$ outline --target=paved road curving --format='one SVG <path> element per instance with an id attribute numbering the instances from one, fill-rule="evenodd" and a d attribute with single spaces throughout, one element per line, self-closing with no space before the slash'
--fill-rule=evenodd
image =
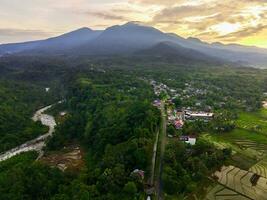
<path id="1" fill-rule="evenodd" d="M 0 162 L 8 159 L 14 156 L 24 152 L 33 151 L 41 152 L 43 148 L 45 145 L 45 140 L 50 136 L 51 136 L 55 129 L 56 123 L 54 117 L 50 115 L 44 114 L 43 113 L 47 110 L 53 106 L 54 105 L 49 105 L 35 112 L 34 116 L 33 116 L 32 120 L 36 122 L 37 121 L 41 121 L 42 124 L 49 127 L 49 131 L 45 134 L 40 136 L 35 139 L 29 141 L 19 146 L 0 154 Z"/>

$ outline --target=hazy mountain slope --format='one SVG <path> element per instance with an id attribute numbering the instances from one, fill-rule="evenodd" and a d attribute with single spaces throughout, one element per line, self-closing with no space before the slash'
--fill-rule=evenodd
<path id="1" fill-rule="evenodd" d="M 177 38 L 177 40 L 172 40 L 172 41 L 185 47 L 188 48 L 194 49 L 207 55 L 208 55 L 233 62 L 237 62 L 251 66 L 260 67 L 267 67 L 267 50 L 265 49 L 254 47 L 250 47 L 239 45 L 226 45 L 219 43 L 215 43 L 211 44 L 207 43 L 195 38 L 189 38 L 185 40 L 187 41 L 181 41 L 180 37 L 174 35 L 172 36 Z"/>
<path id="2" fill-rule="evenodd" d="M 40 41 L 35 41 L 31 42 L 17 43 L 13 43 L 0 45 L 0 55 L 5 54 L 12 54 L 25 51 L 30 50 L 35 48 L 39 46 Z"/>
<path id="3" fill-rule="evenodd" d="M 56 53 L 54 52 L 60 53 L 64 52 L 66 49 L 70 49 L 81 45 L 94 39 L 102 32 L 100 31 L 94 31 L 88 28 L 82 28 L 62 35 L 44 40 L 22 43 L 8 44 L 0 45 L 0 54 L 3 54 L 10 53 L 8 54 L 17 53 L 33 54 L 40 53 Z"/>
<path id="4" fill-rule="evenodd" d="M 71 49 L 93 40 L 98 37 L 101 33 L 101 31 L 94 31 L 88 28 L 83 28 L 76 30 L 66 34 L 64 34 L 60 36 L 48 39 L 41 42 L 34 50 L 38 52 L 43 52 L 58 53 L 62 53 L 67 50 Z"/>
<path id="5" fill-rule="evenodd" d="M 104 31 L 93 41 L 85 44 L 75 51 L 84 54 L 104 54 L 102 55 L 111 54 L 128 54 L 140 49 L 144 49 L 156 44 L 167 39 L 166 34 L 154 28 L 150 27 L 143 26 L 132 23 L 128 23 L 121 26 L 113 26 L 109 28 Z"/>
<path id="6" fill-rule="evenodd" d="M 144 56 L 165 57 L 167 57 L 183 63 L 196 62 L 210 62 L 217 63 L 221 61 L 221 60 L 215 58 L 207 55 L 195 50 L 188 48 L 186 48 L 171 42 L 162 42 L 155 45 L 150 48 L 136 52 L 135 51 L 135 55 Z"/>
<path id="7" fill-rule="evenodd" d="M 194 50 L 200 53 L 207 55 L 206 59 L 212 58 L 216 57 L 219 61 L 223 59 L 228 62 L 237 62 L 241 64 L 258 67 L 267 67 L 267 49 L 238 45 L 234 44 L 226 45 L 219 43 L 214 43 L 210 44 L 202 41 L 196 38 L 190 38 L 186 39 L 174 34 L 170 34 L 164 33 L 152 27 L 140 25 L 135 23 L 128 23 L 123 25 L 110 27 L 103 31 L 94 31 L 88 28 L 84 28 L 56 37 L 45 40 L 22 43 L 12 44 L 0 45 L 0 56 L 6 53 L 15 54 L 13 53 L 30 54 L 52 55 L 57 54 L 73 55 L 77 56 L 82 55 L 95 55 L 99 56 L 104 55 L 129 55 L 135 52 L 143 50 L 147 50 L 160 43 L 165 42 L 169 42 L 174 43 L 184 48 Z M 164 50 L 157 52 L 164 55 Z M 189 55 L 193 57 L 192 53 L 186 51 Z M 154 51 L 156 49 L 150 49 Z"/>

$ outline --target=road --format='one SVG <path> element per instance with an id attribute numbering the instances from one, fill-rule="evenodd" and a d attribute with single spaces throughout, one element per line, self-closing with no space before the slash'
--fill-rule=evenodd
<path id="1" fill-rule="evenodd" d="M 159 130 L 158 129 L 156 136 L 156 138 L 153 149 L 152 164 L 151 175 L 149 183 L 151 186 L 154 185 L 155 171 L 156 159 L 158 147 L 159 134 Z"/>
<path id="2" fill-rule="evenodd" d="M 163 164 L 165 149 L 167 138 L 167 133 L 166 131 L 167 127 L 166 116 L 165 107 L 165 103 L 162 101 L 160 109 L 161 110 L 162 122 L 161 132 L 160 139 L 160 153 L 158 173 L 157 182 L 156 194 L 156 198 L 157 200 L 161 200 L 164 198 L 162 188 L 163 190 L 162 179 Z"/>
<path id="3" fill-rule="evenodd" d="M 17 147 L 0 154 L 0 162 L 8 159 L 14 156 L 24 152 L 32 151 L 36 151 L 42 154 L 42 150 L 45 145 L 45 140 L 50 136 L 51 136 L 55 129 L 56 123 L 54 117 L 50 115 L 44 114 L 43 113 L 47 110 L 53 106 L 51 105 L 49 105 L 35 112 L 35 113 L 32 119 L 34 121 L 41 121 L 42 124 L 49 127 L 49 131 L 45 134 L 40 136 L 35 139 L 29 141 Z"/>

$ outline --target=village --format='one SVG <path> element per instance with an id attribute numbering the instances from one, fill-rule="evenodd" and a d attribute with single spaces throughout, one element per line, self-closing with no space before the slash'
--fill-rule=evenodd
<path id="1" fill-rule="evenodd" d="M 197 140 L 197 136 L 194 132 L 189 135 L 181 135 L 181 131 L 186 122 L 193 122 L 199 120 L 207 123 L 214 118 L 214 113 L 211 112 L 211 107 L 209 107 L 204 110 L 199 110 L 198 108 L 201 104 L 200 102 L 196 102 L 194 107 L 184 107 L 180 105 L 177 105 L 177 98 L 182 99 L 191 97 L 187 93 L 200 94 L 205 94 L 206 90 L 195 89 L 191 87 L 189 83 L 185 83 L 186 89 L 181 91 L 181 94 L 175 89 L 169 87 L 165 84 L 161 83 L 157 83 L 155 80 L 151 80 L 150 83 L 154 90 L 154 94 L 159 98 L 154 100 L 153 105 L 160 108 L 163 100 L 167 114 L 167 125 L 172 126 L 176 129 L 178 134 L 172 134 L 168 133 L 168 138 L 176 138 L 178 137 L 180 141 L 183 141 L 191 145 L 195 145 Z"/>

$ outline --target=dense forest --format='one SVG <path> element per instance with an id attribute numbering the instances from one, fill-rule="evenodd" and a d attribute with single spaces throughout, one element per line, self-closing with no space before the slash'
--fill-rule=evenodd
<path id="1" fill-rule="evenodd" d="M 30 121 L 34 111 L 43 106 L 51 104 L 64 99 L 64 103 L 55 107 L 55 112 L 64 110 L 68 113 L 63 121 L 59 123 L 54 134 L 47 143 L 46 154 L 57 152 L 72 144 L 79 144 L 83 150 L 85 164 L 80 171 L 62 171 L 35 160 L 37 155 L 31 152 L 17 156 L 0 164 L 0 199 L 52 199 L 56 200 L 91 199 L 100 200 L 111 199 L 143 199 L 145 184 L 150 174 L 151 160 L 156 133 L 161 125 L 161 111 L 151 104 L 156 97 L 148 80 L 154 80 L 165 83 L 170 87 L 175 88 L 183 95 L 176 97 L 176 103 L 178 107 L 189 107 L 203 109 L 211 108 L 217 115 L 211 123 L 187 123 L 184 129 L 180 134 L 200 134 L 206 130 L 215 134 L 231 131 L 234 127 L 233 121 L 241 110 L 249 112 L 260 109 L 266 87 L 267 72 L 263 70 L 219 65 L 215 66 L 204 66 L 195 64 L 185 65 L 179 65 L 175 61 L 161 60 L 157 58 L 56 58 L 10 58 L 0 61 L 1 78 L 0 87 L 0 151 L 4 151 L 46 132 L 46 128 L 37 123 Z M 194 147 L 188 146 L 179 141 L 168 143 L 166 150 L 162 177 L 164 185 L 164 192 L 170 195 L 179 194 L 189 194 L 198 190 L 198 186 L 205 182 L 207 176 L 219 168 L 231 158 L 231 149 L 217 150 L 214 145 L 199 140 Z M 145 171 L 145 179 L 133 173 L 136 168 Z M 44 91 L 46 87 L 50 88 L 49 92 Z M 170 127 L 167 132 L 173 131 Z M 200 93 L 194 91 L 205 91 Z M 198 102 L 202 103 L 196 106 Z"/>

